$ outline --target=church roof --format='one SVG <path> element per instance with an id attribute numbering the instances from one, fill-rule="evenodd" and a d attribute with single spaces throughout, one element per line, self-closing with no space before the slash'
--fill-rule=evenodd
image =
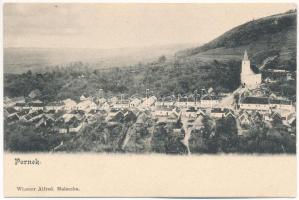
<path id="1" fill-rule="evenodd" d="M 245 50 L 243 60 L 248 60 L 247 50 Z"/>
<path id="2" fill-rule="evenodd" d="M 252 64 L 251 66 L 250 64 L 250 68 L 255 74 L 259 74 L 260 72 L 260 70 L 256 65 Z"/>

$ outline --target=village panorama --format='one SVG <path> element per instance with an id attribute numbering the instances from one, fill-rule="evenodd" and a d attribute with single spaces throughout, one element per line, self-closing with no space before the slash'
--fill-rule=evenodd
<path id="1" fill-rule="evenodd" d="M 229 153 L 251 154 L 258 153 L 296 153 L 296 62 L 293 50 L 296 36 L 296 9 L 285 13 L 246 23 L 202 47 L 184 51 L 177 55 L 178 59 L 173 61 L 166 56 L 162 56 L 152 63 L 133 65 L 135 67 L 103 69 L 98 70 L 90 69 L 81 64 L 77 71 L 75 64 L 67 68 L 59 67 L 42 72 L 28 70 L 27 72 L 16 74 L 4 74 L 4 151 L 19 152 L 84 152 L 150 154 L 154 153 L 183 155 Z"/>

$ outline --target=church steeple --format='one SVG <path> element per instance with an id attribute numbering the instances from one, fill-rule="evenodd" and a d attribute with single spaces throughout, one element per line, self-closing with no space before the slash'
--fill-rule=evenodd
<path id="1" fill-rule="evenodd" d="M 243 60 L 248 60 L 247 50 L 245 50 Z"/>

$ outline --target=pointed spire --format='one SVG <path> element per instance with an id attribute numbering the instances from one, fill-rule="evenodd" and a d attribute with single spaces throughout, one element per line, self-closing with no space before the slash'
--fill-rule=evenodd
<path id="1" fill-rule="evenodd" d="M 243 60 L 248 60 L 247 50 L 245 50 Z"/>

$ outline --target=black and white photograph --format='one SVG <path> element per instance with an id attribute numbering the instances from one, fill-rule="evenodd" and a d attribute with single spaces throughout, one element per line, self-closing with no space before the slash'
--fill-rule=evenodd
<path id="1" fill-rule="evenodd" d="M 2 5 L 3 62 L 2 73 L 2 124 L 3 187 L 4 197 L 83 197 L 186 198 L 295 197 L 297 190 L 296 138 L 297 6 L 296 2 L 257 2 L 239 0 L 233 3 L 225 1 L 171 2 L 115 1 L 111 2 L 89 1 L 22 1 L 14 2 L 6 0 Z"/>
<path id="2" fill-rule="evenodd" d="M 74 153 L 78 152 L 120 154 L 172 154 L 179 155 L 226 154 L 296 154 L 296 60 L 297 12 L 295 4 L 263 4 L 259 7 L 243 4 L 181 4 L 179 7 L 173 4 L 81 4 L 59 3 L 8 3 L 3 6 L 4 46 L 4 94 L 3 101 L 4 123 L 4 151 L 9 152 L 29 152 Z"/>

